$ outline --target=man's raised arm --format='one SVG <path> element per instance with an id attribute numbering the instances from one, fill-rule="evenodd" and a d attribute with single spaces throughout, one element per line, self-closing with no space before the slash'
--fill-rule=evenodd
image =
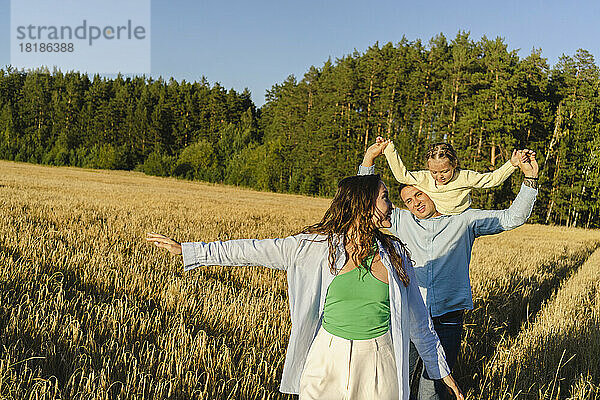
<path id="1" fill-rule="evenodd" d="M 358 175 L 369 175 L 374 174 L 375 169 L 374 165 L 374 161 L 377 157 L 381 155 L 390 141 L 389 140 L 385 140 L 381 137 L 377 137 L 376 142 L 367 149 L 364 156 L 362 164 L 359 166 Z"/>
<path id="2" fill-rule="evenodd" d="M 537 189 L 539 168 L 534 154 L 530 153 L 525 153 L 518 166 L 524 174 L 524 180 L 517 196 L 509 208 L 504 210 L 467 210 L 472 216 L 472 220 L 475 236 L 495 234 L 503 231 L 513 229 L 524 224 L 532 212 L 538 191 Z"/>

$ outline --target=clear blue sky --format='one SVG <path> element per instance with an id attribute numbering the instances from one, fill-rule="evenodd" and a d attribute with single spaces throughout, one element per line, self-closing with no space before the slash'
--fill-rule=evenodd
<path id="1" fill-rule="evenodd" d="M 241 91 L 246 87 L 250 89 L 255 103 L 260 107 L 264 102 L 265 91 L 291 74 L 301 78 L 311 65 L 321 66 L 330 56 L 332 60 L 357 50 L 362 52 L 377 41 L 381 44 L 389 42 L 397 43 L 404 34 L 409 40 L 422 39 L 425 43 L 441 31 L 450 41 L 460 29 L 469 31 L 475 41 L 485 34 L 488 38 L 503 37 L 510 49 L 518 49 L 521 57 L 527 56 L 534 47 L 542 49 L 542 54 L 553 66 L 562 54 L 572 55 L 579 48 L 587 49 L 596 57 L 600 56 L 600 1 L 510 1 L 487 4 L 483 1 L 363 1 L 345 0 L 314 1 L 234 0 L 224 1 L 152 0 L 151 15 L 151 76 L 191 81 L 198 80 L 204 75 L 211 83 L 218 82 L 223 86 Z M 10 0 L 0 0 L 0 67 L 9 64 Z"/>

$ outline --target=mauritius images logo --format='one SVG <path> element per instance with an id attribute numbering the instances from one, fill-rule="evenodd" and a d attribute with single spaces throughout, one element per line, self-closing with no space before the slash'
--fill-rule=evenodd
<path id="1" fill-rule="evenodd" d="M 58 68 L 64 71 L 73 70 L 90 73 L 150 73 L 150 0 L 130 0 L 126 2 L 111 0 L 105 0 L 101 2 L 63 0 L 59 2 L 36 0 L 11 0 L 11 64 L 17 68 L 34 69 L 45 67 L 50 69 Z"/>

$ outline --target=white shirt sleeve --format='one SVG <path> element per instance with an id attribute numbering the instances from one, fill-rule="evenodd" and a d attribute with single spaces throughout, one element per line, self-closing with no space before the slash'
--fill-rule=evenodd
<path id="1" fill-rule="evenodd" d="M 369 167 L 365 167 L 361 164 L 359 167 L 357 175 L 371 175 L 375 174 L 375 166 L 373 165 Z"/>
<path id="2" fill-rule="evenodd" d="M 188 271 L 201 265 L 242 266 L 249 266 L 260 265 L 272 268 L 285 270 L 291 265 L 299 246 L 299 239 L 296 235 L 284 238 L 274 239 L 244 239 L 224 241 L 218 241 L 206 243 L 202 242 L 185 242 L 181 244 L 183 257 L 184 271 Z"/>
<path id="3" fill-rule="evenodd" d="M 407 287 L 410 315 L 410 337 L 418 352 L 431 379 L 441 379 L 451 373 L 450 369 L 446 361 L 446 356 L 437 334 L 434 329 L 433 323 L 426 308 L 418 286 L 416 277 L 412 265 L 406 271 L 410 281 L 409 286 Z"/>

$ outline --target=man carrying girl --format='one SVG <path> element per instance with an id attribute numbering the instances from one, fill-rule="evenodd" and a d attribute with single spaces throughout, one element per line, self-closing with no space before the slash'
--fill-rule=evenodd
<path id="1" fill-rule="evenodd" d="M 480 236 L 494 234 L 521 226 L 530 216 L 537 194 L 538 165 L 535 158 L 535 153 L 529 150 L 514 151 L 510 163 L 522 170 L 524 177 L 520 191 L 510 207 L 504 210 L 480 210 L 470 208 L 470 185 L 484 182 L 500 184 L 512 172 L 511 165 L 505 165 L 500 173 L 479 174 L 473 171 L 460 171 L 463 177 L 457 176 L 456 161 L 439 153 L 429 152 L 432 156 L 427 163 L 432 171 L 406 172 L 406 168 L 395 172 L 396 178 L 404 176 L 413 184 L 401 184 L 400 195 L 408 210 L 393 209 L 389 231 L 405 243 L 411 255 L 419 288 L 445 352 L 447 362 L 451 370 L 456 360 L 460 347 L 464 310 L 472 309 L 473 305 L 469 275 L 469 267 L 474 239 Z M 378 138 L 375 144 L 367 149 L 358 175 L 374 174 L 374 160 L 384 152 L 393 170 L 399 157 L 387 148 L 389 141 Z M 445 399 L 448 393 L 441 383 L 424 370 L 419 382 L 419 399 Z M 468 204 L 464 210 L 447 215 L 440 212 L 431 196 L 440 199 L 446 210 L 458 211 Z M 411 346 L 411 372 L 416 365 L 417 355 Z M 440 181 L 434 176 L 439 172 L 447 175 Z M 438 171 L 438 165 L 433 160 L 446 164 Z M 468 177 L 475 179 L 462 179 Z"/>

